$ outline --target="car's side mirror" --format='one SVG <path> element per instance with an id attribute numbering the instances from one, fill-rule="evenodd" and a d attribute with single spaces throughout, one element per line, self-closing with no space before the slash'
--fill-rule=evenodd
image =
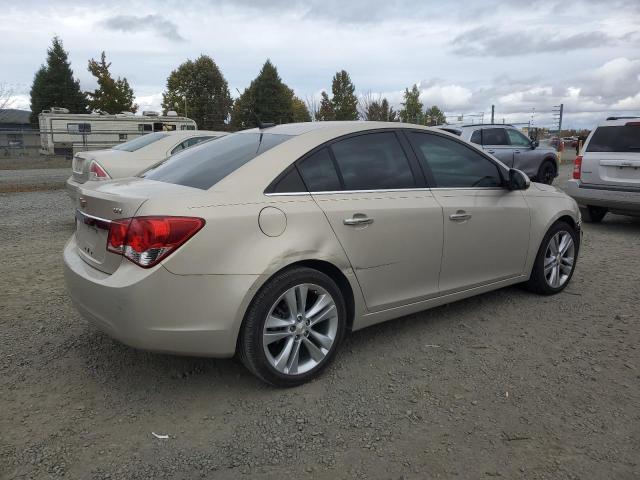
<path id="1" fill-rule="evenodd" d="M 531 141 L 531 145 L 532 149 L 534 149 L 538 147 L 539 145 L 539 141 L 536 139 Z"/>
<path id="2" fill-rule="evenodd" d="M 529 188 L 530 184 L 530 180 L 528 176 L 523 172 L 519 170 L 513 168 L 509 170 L 509 175 L 508 186 L 509 190 L 525 190 Z"/>

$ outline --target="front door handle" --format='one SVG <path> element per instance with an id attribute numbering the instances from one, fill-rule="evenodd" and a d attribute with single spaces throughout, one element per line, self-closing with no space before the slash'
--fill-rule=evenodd
<path id="1" fill-rule="evenodd" d="M 452 221 L 461 221 L 459 222 L 465 221 L 471 218 L 472 216 L 473 215 L 469 214 L 462 210 L 458 210 L 455 214 L 451 214 L 448 218 Z"/>
<path id="2" fill-rule="evenodd" d="M 493 154 L 495 153 L 495 150 L 488 150 L 488 153 Z"/>
<path id="3" fill-rule="evenodd" d="M 363 214 L 357 213 L 351 218 L 347 218 L 343 220 L 343 224 L 348 226 L 367 225 L 372 224 L 374 220 L 370 218 Z"/>

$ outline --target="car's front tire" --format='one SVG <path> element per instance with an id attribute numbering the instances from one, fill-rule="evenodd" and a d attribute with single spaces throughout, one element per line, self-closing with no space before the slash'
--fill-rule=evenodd
<path id="1" fill-rule="evenodd" d="M 605 207 L 589 206 L 584 207 L 580 207 L 581 216 L 584 221 L 590 223 L 597 223 L 601 222 L 609 210 Z"/>
<path id="2" fill-rule="evenodd" d="M 346 322 L 346 307 L 341 291 L 333 280 L 322 272 L 304 267 L 296 267 L 278 273 L 264 285 L 256 295 L 247 312 L 241 329 L 238 348 L 241 359 L 248 369 L 262 380 L 275 386 L 286 387 L 296 386 L 306 382 L 320 373 L 334 357 L 344 335 Z"/>
<path id="3" fill-rule="evenodd" d="M 545 184 L 550 185 L 552 184 L 557 175 L 557 169 L 555 163 L 549 160 L 545 160 L 542 164 L 539 169 L 537 176 L 538 181 Z"/>
<path id="4" fill-rule="evenodd" d="M 575 228 L 562 220 L 553 224 L 544 237 L 534 262 L 530 278 L 525 285 L 529 290 L 539 294 L 548 295 L 559 293 L 567 286 L 571 279 L 575 269 L 579 247 L 579 235 Z"/>

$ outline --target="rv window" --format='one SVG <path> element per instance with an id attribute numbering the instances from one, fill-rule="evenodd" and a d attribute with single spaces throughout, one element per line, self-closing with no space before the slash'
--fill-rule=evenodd
<path id="1" fill-rule="evenodd" d="M 195 126 L 193 125 L 186 125 L 182 124 L 180 128 L 182 130 L 195 130 Z"/>
<path id="2" fill-rule="evenodd" d="M 167 133 L 156 132 L 155 133 L 147 134 L 136 138 L 132 140 L 119 145 L 113 146 L 112 149 L 125 151 L 132 152 L 164 138 L 167 136 Z"/>
<path id="3" fill-rule="evenodd" d="M 91 131 L 91 124 L 89 123 L 67 123 L 67 131 L 70 133 L 90 133 Z"/>
<path id="4" fill-rule="evenodd" d="M 126 133 L 119 133 L 119 141 L 126 141 L 128 137 L 128 134 Z"/>
<path id="5" fill-rule="evenodd" d="M 138 124 L 138 131 L 141 132 L 149 132 L 153 131 L 153 125 L 151 124 Z"/>

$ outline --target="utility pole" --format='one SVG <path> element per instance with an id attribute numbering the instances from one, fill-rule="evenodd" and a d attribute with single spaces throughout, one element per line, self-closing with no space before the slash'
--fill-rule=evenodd
<path id="1" fill-rule="evenodd" d="M 491 108 L 491 124 L 494 124 L 495 109 L 495 105 L 492 105 Z"/>
<path id="2" fill-rule="evenodd" d="M 562 124 L 563 116 L 563 104 L 559 104 L 561 105 L 554 106 L 552 112 L 554 117 L 556 117 L 558 122 L 558 137 L 560 137 L 561 133 Z"/>

